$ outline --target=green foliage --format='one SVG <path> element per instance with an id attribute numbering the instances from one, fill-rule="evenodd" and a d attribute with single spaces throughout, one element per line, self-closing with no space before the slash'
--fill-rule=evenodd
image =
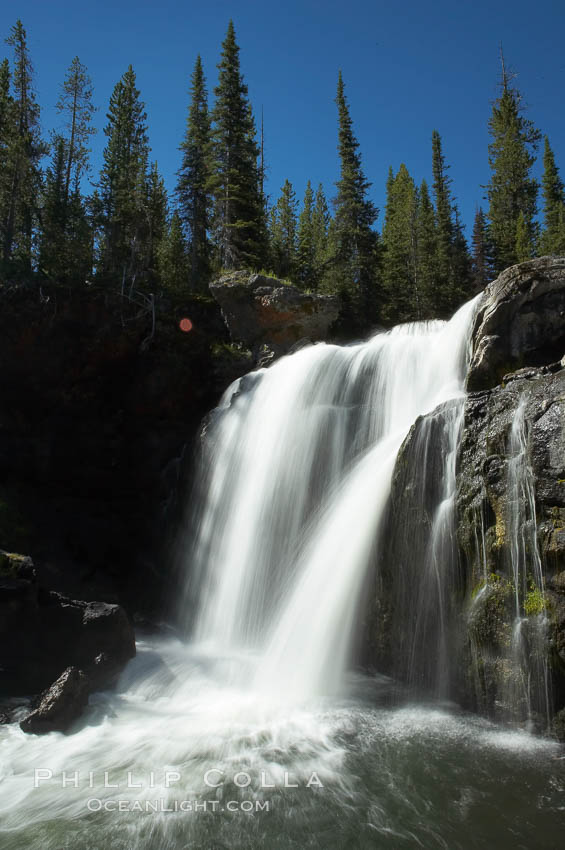
<path id="1" fill-rule="evenodd" d="M 296 266 L 296 279 L 299 286 L 303 289 L 312 290 L 316 288 L 316 266 L 314 224 L 314 196 L 310 180 L 308 181 L 305 192 L 302 209 L 298 220 Z"/>
<path id="2" fill-rule="evenodd" d="M 172 217 L 165 237 L 161 240 L 157 249 L 159 276 L 164 288 L 180 293 L 187 288 L 191 277 L 191 271 L 187 254 L 184 236 L 179 214 L 175 212 Z"/>
<path id="3" fill-rule="evenodd" d="M 544 170 L 542 181 L 542 188 L 544 227 L 540 242 L 541 254 L 565 255 L 565 194 L 564 185 L 555 162 L 554 154 L 550 146 L 548 137 L 546 135 L 543 160 Z"/>
<path id="4" fill-rule="evenodd" d="M 378 310 L 378 298 L 376 273 L 377 263 L 377 234 L 372 228 L 379 211 L 367 196 L 371 184 L 366 178 L 363 172 L 358 142 L 354 134 L 348 103 L 345 96 L 342 76 L 339 72 L 336 100 L 338 111 L 338 149 L 340 164 L 340 176 L 337 182 L 337 195 L 334 202 L 335 212 L 331 236 L 332 272 L 337 288 L 349 301 L 354 316 L 364 324 L 376 319 Z"/>
<path id="5" fill-rule="evenodd" d="M 281 189 L 281 194 L 276 204 L 271 210 L 270 225 L 270 237 L 272 265 L 276 277 L 294 279 L 297 259 L 297 206 L 296 195 L 290 181 L 287 179 Z"/>
<path id="6" fill-rule="evenodd" d="M 189 239 L 190 282 L 193 290 L 206 291 L 210 276 L 211 248 L 208 237 L 208 231 L 210 223 L 211 148 L 210 123 L 206 85 L 201 59 L 198 55 L 191 79 L 191 98 L 185 135 L 181 144 L 182 162 L 178 175 L 177 191 L 182 222 Z"/>
<path id="7" fill-rule="evenodd" d="M 231 20 L 222 47 L 218 84 L 215 90 L 216 101 L 212 114 L 211 175 L 209 185 L 212 197 L 211 227 L 217 265 L 228 269 L 257 268 L 265 264 L 267 249 L 267 235 L 262 192 L 255 124 L 246 86 L 240 70 L 239 53 L 233 23 Z"/>
<path id="8" fill-rule="evenodd" d="M 534 219 L 537 209 L 537 182 L 531 175 L 540 134 L 531 122 L 522 115 L 521 96 L 517 89 L 510 86 L 510 81 L 503 64 L 500 97 L 494 102 L 489 125 L 491 140 L 489 147 L 489 162 L 492 172 L 490 181 L 487 187 L 489 231 L 494 251 L 494 272 L 498 273 L 518 261 L 518 246 L 523 253 L 527 252 L 526 246 L 534 243 L 536 232 Z M 522 220 L 518 231 L 520 216 Z"/>
<path id="9" fill-rule="evenodd" d="M 544 595 L 538 586 L 532 586 L 526 595 L 523 604 L 524 612 L 527 617 L 533 617 L 543 613 L 546 609 L 546 603 Z"/>
<path id="10" fill-rule="evenodd" d="M 144 106 L 140 99 L 140 93 L 136 86 L 135 74 L 131 65 L 116 85 L 111 96 L 108 114 L 108 123 L 104 131 L 108 141 L 104 153 L 104 162 L 100 177 L 101 222 L 102 228 L 98 269 L 104 276 L 123 287 L 141 284 L 147 271 L 148 260 L 146 246 L 149 225 L 148 202 L 151 190 L 147 175 L 149 147 Z"/>
<path id="11" fill-rule="evenodd" d="M 39 244 L 40 248 L 39 259 L 41 272 L 54 280 L 67 284 L 84 281 L 92 272 L 92 228 L 85 201 L 81 194 L 81 179 L 89 170 L 89 153 L 88 142 L 94 131 L 90 124 L 95 109 L 92 103 L 92 84 L 85 68 L 75 56 L 67 73 L 56 110 L 65 117 L 66 135 L 54 134 L 52 141 L 52 162 L 45 175 Z"/>
<path id="12" fill-rule="evenodd" d="M 386 301 L 384 317 L 387 321 L 392 323 L 410 320 L 422 314 L 422 293 L 419 289 L 417 275 L 417 237 L 416 226 L 418 202 L 416 187 L 404 163 L 402 163 L 396 176 L 390 167 L 387 183 L 387 196 L 384 227 L 382 236 L 384 249 L 382 272 L 382 278 Z"/>
<path id="13" fill-rule="evenodd" d="M 474 222 L 472 240 L 472 275 L 473 287 L 477 292 L 483 289 L 493 277 L 493 268 L 492 247 L 490 242 L 488 228 L 485 216 L 483 210 L 479 207 L 476 212 Z"/>
<path id="14" fill-rule="evenodd" d="M 419 319 L 433 314 L 433 305 L 435 287 L 438 276 L 438 232 L 435 217 L 435 211 L 429 193 L 427 183 L 423 179 L 418 195 L 416 218 L 416 239 L 417 251 L 416 264 L 417 286 L 419 297 L 416 305 L 419 309 Z"/>
<path id="15" fill-rule="evenodd" d="M 527 223 L 523 211 L 520 211 L 517 222 L 516 229 L 515 253 L 517 262 L 522 262 L 532 258 L 534 249 L 531 229 Z"/>
<path id="16" fill-rule="evenodd" d="M 0 190 L 0 253 L 4 273 L 11 277 L 24 278 L 31 273 L 34 229 L 37 223 L 37 206 L 41 183 L 40 161 L 47 149 L 41 139 L 39 122 L 40 114 L 33 86 L 33 68 L 27 46 L 27 35 L 19 19 L 5 42 L 13 48 L 14 58 L 12 79 L 13 95 L 9 94 L 9 71 L 4 63 L 0 76 L 0 106 L 2 125 L 0 129 L 1 170 L 2 174 Z"/>

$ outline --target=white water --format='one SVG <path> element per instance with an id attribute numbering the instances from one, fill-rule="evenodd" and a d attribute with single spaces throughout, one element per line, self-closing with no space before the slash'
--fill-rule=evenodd
<path id="1" fill-rule="evenodd" d="M 546 766 L 559 752 L 556 745 L 500 730 L 481 720 L 459 717 L 439 708 L 378 708 L 380 682 L 345 675 L 366 574 L 378 555 L 379 529 L 386 508 L 397 451 L 416 418 L 462 393 L 474 304 L 468 304 L 450 322 L 409 325 L 349 348 L 321 345 L 305 349 L 231 388 L 209 437 L 211 450 L 206 460 L 206 486 L 195 549 L 188 555 L 194 584 L 202 588 L 192 645 L 162 638 L 141 643 L 138 656 L 127 668 L 115 693 L 94 695 L 87 715 L 71 735 L 27 736 L 15 725 L 0 730 L 0 834 L 8 850 L 115 847 L 154 850 L 165 848 L 356 847 L 467 847 L 469 831 L 489 837 L 480 846 L 514 847 L 516 820 L 531 802 L 530 781 L 543 804 L 540 816 L 530 810 L 523 834 L 553 833 L 563 790 Z M 454 453 L 460 416 L 445 416 L 448 450 L 443 466 L 444 484 L 424 565 L 437 585 L 454 486 Z M 96 800 L 216 801 L 221 809 L 195 816 L 181 812 L 143 816 L 128 811 L 89 813 L 86 802 Z M 524 797 L 508 797 L 508 825 L 501 823 L 499 842 L 489 843 L 501 817 L 499 772 L 511 778 L 523 776 Z M 274 815 L 229 816 L 221 805 L 240 799 L 274 802 Z M 465 821 L 468 811 L 482 806 L 486 794 L 493 803 L 480 820 Z M 52 769 L 53 778 L 34 789 L 33 768 Z M 250 787 L 239 787 L 235 776 L 241 771 L 250 776 Z M 222 784 L 217 788 L 205 784 L 209 769 Z M 181 777 L 166 788 L 166 770 Z M 307 786 L 314 772 L 324 788 Z M 362 691 L 347 693 L 346 687 L 356 682 Z M 68 771 L 69 786 L 62 786 L 62 770 Z"/>
<path id="2" fill-rule="evenodd" d="M 528 438 L 526 418 L 526 395 L 520 399 L 510 431 L 508 469 L 507 475 L 508 501 L 507 523 L 514 599 L 514 614 L 509 660 L 514 673 L 510 679 L 507 696 L 508 703 L 519 714 L 521 710 L 530 724 L 534 710 L 542 715 L 548 726 L 550 710 L 548 659 L 546 651 L 548 622 L 544 611 L 535 611 L 533 615 L 528 609 L 528 599 L 539 605 L 544 598 L 544 582 L 542 565 L 538 546 L 534 483 L 533 474 L 528 461 Z"/>
<path id="3" fill-rule="evenodd" d="M 199 534 L 188 560 L 193 579 L 202 587 L 195 638 L 215 652 L 233 651 L 234 646 L 261 652 L 253 684 L 262 693 L 295 701 L 337 690 L 347 663 L 361 589 L 371 557 L 378 546 L 378 531 L 388 500 L 396 455 L 414 420 L 448 400 L 462 396 L 474 302 L 468 303 L 448 322 L 411 323 L 352 347 L 317 345 L 299 352 L 257 375 L 253 387 L 240 393 L 239 382 L 230 388 L 222 401 L 223 413 L 209 437 L 208 484 L 203 500 Z M 439 506 L 436 546 L 449 508 L 450 473 L 461 418 L 457 415 L 451 421 L 445 504 Z"/>

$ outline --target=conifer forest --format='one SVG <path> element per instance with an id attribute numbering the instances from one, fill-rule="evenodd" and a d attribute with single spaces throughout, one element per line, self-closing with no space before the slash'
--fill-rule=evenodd
<path id="1" fill-rule="evenodd" d="M 225 270 L 242 269 L 261 271 L 292 283 L 304 291 L 339 295 L 345 320 L 358 327 L 448 316 L 506 267 L 536 256 L 565 253 L 565 192 L 549 138 L 528 119 L 513 74 L 507 71 L 502 53 L 499 87 L 489 120 L 488 183 L 484 188 L 484 207 L 477 208 L 471 234 L 465 233 L 440 134 L 430 127 L 430 180 L 412 176 L 404 164 L 386 174 L 386 206 L 379 211 L 368 197 L 371 184 L 385 175 L 366 175 L 341 71 L 336 77 L 336 136 L 339 166 L 333 196 L 327 198 L 320 181 L 309 181 L 303 198 L 297 198 L 289 175 L 276 198 L 266 196 L 263 131 L 249 98 L 234 26 L 230 21 L 221 49 L 216 80 L 207 82 L 199 55 L 190 79 L 189 103 L 170 106 L 186 112 L 186 130 L 179 140 L 176 189 L 168 194 L 157 163 L 151 160 L 150 131 L 134 68 L 129 66 L 114 87 L 109 103 L 99 110 L 87 68 L 75 56 L 56 95 L 60 129 L 49 133 L 41 121 L 41 107 L 34 90 L 35 72 L 24 26 L 18 19 L 5 41 L 8 55 L 0 66 L 0 282 L 4 285 L 49 283 L 69 287 L 93 284 L 157 299 L 166 291 L 206 295 L 210 279 Z M 96 131 L 106 136 L 101 173 L 91 172 L 89 143 Z M 531 174 L 536 157 L 543 157 L 543 176 L 540 183 Z M 105 126 L 95 126 L 105 112 Z"/>

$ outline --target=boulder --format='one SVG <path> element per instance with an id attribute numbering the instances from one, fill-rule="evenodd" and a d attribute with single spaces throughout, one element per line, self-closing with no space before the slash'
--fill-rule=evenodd
<path id="1" fill-rule="evenodd" d="M 475 322 L 472 359 L 468 375 L 468 390 L 473 391 L 488 389 L 500 383 L 504 375 L 527 366 L 538 366 L 558 361 L 565 353 L 565 258 L 543 257 L 508 268 L 486 288 L 483 301 Z"/>
<path id="2" fill-rule="evenodd" d="M 25 733 L 44 734 L 55 731 L 66 732 L 73 722 L 79 718 L 88 701 L 89 691 L 88 679 L 81 670 L 74 666 L 69 666 L 53 684 L 40 695 L 37 706 L 25 719 L 20 722 L 20 727 Z"/>
<path id="3" fill-rule="evenodd" d="M 325 339 L 339 312 L 339 301 L 336 297 L 301 292 L 293 286 L 263 275 L 240 271 L 224 275 L 210 284 L 210 291 L 220 306 L 232 339 L 256 350 L 265 344 L 279 353 L 286 353 L 295 343 L 304 338 L 314 341 Z"/>
<path id="4" fill-rule="evenodd" d="M 92 677 L 98 688 L 109 685 L 128 660 L 135 655 L 135 640 L 133 628 L 123 608 L 116 604 L 73 600 L 52 591 L 46 591 L 38 584 L 31 558 L 0 552 L 0 693 L 11 695 L 36 693 L 51 684 L 68 666 L 76 666 Z"/>

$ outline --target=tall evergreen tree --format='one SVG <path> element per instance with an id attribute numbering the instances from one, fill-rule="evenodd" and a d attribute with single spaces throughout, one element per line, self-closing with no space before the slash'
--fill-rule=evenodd
<path id="1" fill-rule="evenodd" d="M 81 193 L 81 179 L 89 170 L 89 154 L 88 141 L 95 131 L 90 125 L 95 108 L 92 103 L 92 84 L 85 68 L 75 56 L 67 73 L 57 105 L 57 111 L 64 115 L 66 135 L 54 134 L 53 139 L 53 158 L 51 167 L 47 171 L 44 189 L 40 241 L 40 268 L 53 279 L 66 283 L 83 281 L 91 273 L 92 255 L 92 235 L 85 202 Z"/>
<path id="2" fill-rule="evenodd" d="M 452 285 L 450 286 L 448 308 L 445 317 L 449 317 L 460 305 L 470 298 L 472 286 L 472 262 L 464 232 L 464 228 L 457 205 L 453 203 L 453 209 L 454 223 L 452 245 L 452 259 L 451 263 Z"/>
<path id="3" fill-rule="evenodd" d="M 78 185 L 72 185 L 68 197 L 66 190 L 68 155 L 67 140 L 59 135 L 54 135 L 52 145 L 52 162 L 46 173 L 44 182 L 39 247 L 39 263 L 40 271 L 51 279 L 64 284 L 82 283 L 90 275 L 92 268 L 92 232 L 88 213 Z"/>
<path id="4" fill-rule="evenodd" d="M 212 161 L 210 187 L 213 200 L 211 225 L 219 264 L 224 268 L 262 267 L 266 261 L 267 239 L 261 183 L 262 169 L 258 163 L 259 150 L 256 140 L 255 124 L 248 96 L 248 90 L 240 70 L 239 48 L 236 42 L 234 26 L 231 20 L 222 47 L 215 104 L 212 114 Z"/>
<path id="5" fill-rule="evenodd" d="M 145 238 L 146 263 L 148 283 L 152 284 L 159 283 L 159 267 L 158 256 L 160 245 L 167 235 L 168 203 L 164 181 L 158 170 L 157 161 L 151 164 L 147 181 L 147 200 L 146 209 L 147 231 Z"/>
<path id="6" fill-rule="evenodd" d="M 312 228 L 314 263 L 314 284 L 315 288 L 323 287 L 323 281 L 328 262 L 328 229 L 330 224 L 331 218 L 328 205 L 322 185 L 320 182 L 316 192 L 312 214 Z"/>
<path id="7" fill-rule="evenodd" d="M 359 317 L 368 320 L 376 318 L 378 306 L 376 265 L 377 261 L 377 237 L 372 228 L 379 212 L 367 195 L 371 185 L 365 177 L 362 167 L 358 141 L 354 135 L 352 122 L 345 93 L 341 70 L 338 76 L 336 103 L 338 110 L 338 150 L 340 162 L 340 176 L 337 182 L 333 239 L 334 243 L 336 280 L 343 294 L 347 295 Z"/>
<path id="8" fill-rule="evenodd" d="M 107 116 L 108 123 L 104 131 L 107 137 L 103 166 L 100 177 L 100 196 L 102 207 L 103 235 L 101 248 L 100 267 L 102 273 L 115 281 L 132 283 L 143 273 L 144 255 L 143 241 L 147 228 L 147 171 L 149 147 L 144 106 L 140 99 L 140 93 L 136 86 L 135 74 L 131 65 L 113 89 Z"/>
<path id="9" fill-rule="evenodd" d="M 178 212 L 174 212 L 164 239 L 160 243 L 158 249 L 158 263 L 160 280 L 166 289 L 181 293 L 187 289 L 191 278 L 191 270 L 189 266 L 190 261 L 187 253 L 181 220 Z"/>
<path id="10" fill-rule="evenodd" d="M 521 96 L 517 89 L 512 86 L 502 58 L 501 96 L 494 102 L 489 125 L 491 140 L 489 147 L 489 162 L 492 172 L 487 189 L 489 204 L 488 218 L 490 235 L 494 252 L 494 271 L 498 274 L 505 268 L 517 262 L 518 226 L 520 220 L 520 245 L 531 244 L 535 236 L 535 217 L 537 209 L 537 182 L 531 175 L 540 134 L 531 121 L 522 116 Z"/>
<path id="11" fill-rule="evenodd" d="M 308 180 L 305 192 L 302 209 L 298 221 L 297 244 L 296 279 L 298 284 L 305 289 L 315 289 L 316 283 L 314 224 L 314 195 L 310 180 Z"/>
<path id="12" fill-rule="evenodd" d="M 472 240 L 472 275 L 473 287 L 477 292 L 483 289 L 493 277 L 493 266 L 492 249 L 490 244 L 488 228 L 486 218 L 481 207 L 476 210 L 474 221 Z"/>
<path id="13" fill-rule="evenodd" d="M 191 98 L 185 135 L 181 145 L 182 163 L 178 175 L 177 191 L 182 222 L 189 239 L 190 279 L 192 288 L 198 291 L 205 291 L 210 277 L 210 246 L 208 238 L 208 231 L 210 223 L 210 157 L 211 147 L 207 92 L 201 57 L 198 55 L 191 79 Z"/>
<path id="14" fill-rule="evenodd" d="M 293 279 L 296 267 L 297 236 L 297 206 L 296 195 L 290 182 L 287 178 L 281 189 L 281 194 L 271 213 L 271 246 L 273 269 L 276 275 L 280 277 Z"/>
<path id="15" fill-rule="evenodd" d="M 437 228 L 437 248 L 438 302 L 449 300 L 449 289 L 452 282 L 451 261 L 453 233 L 451 186 L 451 181 L 447 173 L 449 168 L 446 164 L 442 149 L 441 137 L 436 129 L 432 134 L 432 157 L 433 187 L 435 204 Z"/>
<path id="16" fill-rule="evenodd" d="M 416 222 L 417 260 L 416 268 L 418 289 L 420 293 L 420 313 L 419 318 L 431 318 L 434 314 L 433 306 L 435 295 L 435 289 L 438 277 L 438 238 L 434 207 L 431 200 L 427 183 L 423 179 L 418 195 Z"/>
<path id="17" fill-rule="evenodd" d="M 11 188 L 10 170 L 9 166 L 16 125 L 14 111 L 14 102 L 10 92 L 11 75 L 8 59 L 4 59 L 0 66 L 0 257 L 3 257 L 4 232 L 10 200 Z"/>
<path id="18" fill-rule="evenodd" d="M 555 162 L 554 153 L 550 146 L 548 137 L 546 135 L 543 160 L 544 170 L 542 181 L 543 213 L 544 227 L 540 241 L 540 247 L 543 254 L 565 254 L 565 231 L 563 223 L 565 218 L 565 196 L 564 185 Z"/>
<path id="19" fill-rule="evenodd" d="M 390 168 L 387 183 L 387 198 L 382 239 L 384 248 L 383 266 L 382 275 L 385 298 L 384 318 L 391 323 L 407 321 L 422 316 L 424 312 L 424 301 L 423 294 L 418 285 L 417 268 L 417 212 L 418 204 L 416 187 L 404 163 L 402 163 L 396 176 Z"/>
<path id="20" fill-rule="evenodd" d="M 5 140 L 8 144 L 4 153 L 5 183 L 6 192 L 1 209 L 1 254 L 5 269 L 11 267 L 14 272 L 26 275 L 32 270 L 32 246 L 37 217 L 37 203 L 41 179 L 40 162 L 47 149 L 41 140 L 39 121 L 40 112 L 33 86 L 33 69 L 28 50 L 26 31 L 19 19 L 5 42 L 14 49 L 13 98 L 8 100 L 4 93 L 4 107 L 8 106 L 5 119 L 11 126 L 6 128 Z M 5 93 L 7 75 L 5 65 L 2 74 L 2 84 Z"/>
<path id="21" fill-rule="evenodd" d="M 91 126 L 92 117 L 96 109 L 92 102 L 93 89 L 91 80 L 84 66 L 76 56 L 72 61 L 62 86 L 61 95 L 56 106 L 58 113 L 65 116 L 66 135 L 64 196 L 67 203 L 73 188 L 77 189 L 83 176 L 89 169 L 89 149 L 88 144 L 90 137 L 97 131 Z"/>

